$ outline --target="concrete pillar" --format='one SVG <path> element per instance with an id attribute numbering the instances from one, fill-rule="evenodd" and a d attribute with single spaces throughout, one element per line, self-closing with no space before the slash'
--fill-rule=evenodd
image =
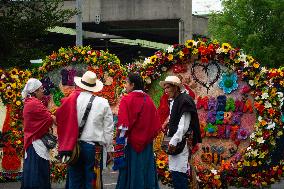
<path id="1" fill-rule="evenodd" d="M 180 44 L 184 44 L 185 41 L 189 39 L 192 39 L 192 0 L 181 0 L 181 18 L 179 22 L 179 42 Z"/>

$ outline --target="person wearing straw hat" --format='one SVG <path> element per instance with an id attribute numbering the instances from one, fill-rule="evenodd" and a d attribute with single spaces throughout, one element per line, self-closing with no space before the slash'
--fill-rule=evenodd
<path id="1" fill-rule="evenodd" d="M 55 116 L 51 114 L 47 108 L 42 102 L 44 96 L 44 92 L 42 84 L 39 80 L 34 78 L 30 78 L 27 82 L 22 92 L 22 96 L 24 101 L 23 117 L 24 133 L 24 150 L 25 150 L 21 188 L 22 189 L 38 188 L 39 189 L 51 189 L 50 178 L 50 172 L 49 159 L 50 161 L 49 151 L 42 141 L 42 137 L 49 132 L 49 130 L 55 122 Z"/>
<path id="2" fill-rule="evenodd" d="M 74 164 L 68 166 L 68 177 L 67 184 L 69 189 L 75 189 L 82 188 L 89 189 L 93 188 L 99 176 L 94 173 L 96 148 L 101 145 L 109 152 L 113 151 L 112 141 L 113 137 L 113 130 L 114 126 L 113 119 L 113 115 L 107 99 L 101 97 L 95 96 L 93 102 L 89 101 L 95 92 L 100 92 L 103 88 L 103 83 L 99 80 L 94 72 L 88 71 L 81 77 L 74 77 L 74 81 L 76 85 L 76 90 L 71 93 L 68 97 L 62 99 L 62 105 L 57 109 L 56 114 L 57 121 L 59 149 L 58 150 L 63 162 L 67 162 L 77 141 L 79 126 L 82 120 L 87 107 L 88 103 L 92 103 L 90 111 L 80 138 L 78 138 L 80 147 L 80 153 L 78 161 Z"/>
<path id="3" fill-rule="evenodd" d="M 190 152 L 188 148 L 202 142 L 201 137 L 200 131 L 199 122 L 197 111 L 195 104 L 193 100 L 188 94 L 184 92 L 184 86 L 180 80 L 177 76 L 167 76 L 164 81 L 160 81 L 160 85 L 168 95 L 171 100 L 170 105 L 170 116 L 168 129 L 167 136 L 170 137 L 168 147 L 167 153 L 169 154 L 169 169 L 172 175 L 173 183 L 175 189 L 187 189 L 189 186 L 188 177 L 187 173 L 189 169 L 188 162 L 190 156 Z M 187 138 L 192 138 L 189 143 Z"/>

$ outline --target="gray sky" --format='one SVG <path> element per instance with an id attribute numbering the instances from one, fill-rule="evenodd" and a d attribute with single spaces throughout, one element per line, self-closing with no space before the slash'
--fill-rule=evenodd
<path id="1" fill-rule="evenodd" d="M 221 0 L 192 0 L 192 13 L 196 15 L 203 14 L 207 14 L 212 11 L 220 11 L 222 9 L 221 4 Z"/>

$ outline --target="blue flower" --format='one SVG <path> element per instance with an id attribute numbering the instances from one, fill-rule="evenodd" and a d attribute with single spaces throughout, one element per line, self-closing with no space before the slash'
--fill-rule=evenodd
<path id="1" fill-rule="evenodd" d="M 223 90 L 225 94 L 230 94 L 232 91 L 237 89 L 238 87 L 237 79 L 237 74 L 235 73 L 225 73 L 221 75 L 223 76 L 222 77 L 220 82 L 219 83 L 219 87 Z"/>

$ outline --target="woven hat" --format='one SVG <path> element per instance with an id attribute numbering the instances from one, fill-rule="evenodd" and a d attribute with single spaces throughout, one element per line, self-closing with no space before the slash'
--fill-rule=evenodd
<path id="1" fill-rule="evenodd" d="M 164 88 L 165 83 L 166 84 L 170 84 L 178 86 L 182 92 L 184 90 L 184 86 L 181 82 L 179 78 L 176 76 L 167 76 L 165 79 L 165 81 L 160 81 L 160 83 L 159 83 L 162 88 Z"/>
<path id="2" fill-rule="evenodd" d="M 74 77 L 74 81 L 77 86 L 88 91 L 94 92 L 98 92 L 102 90 L 103 88 L 103 84 L 97 77 L 95 73 L 91 71 L 86 71 L 82 77 Z"/>

